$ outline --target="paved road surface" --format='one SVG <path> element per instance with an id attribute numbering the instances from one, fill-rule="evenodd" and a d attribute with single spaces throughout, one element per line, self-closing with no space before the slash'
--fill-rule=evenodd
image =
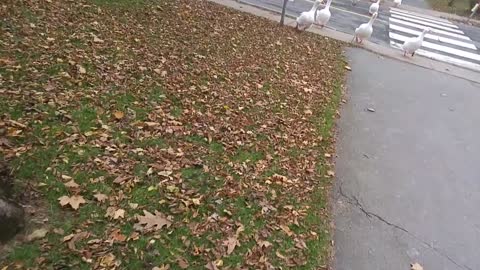
<path id="1" fill-rule="evenodd" d="M 334 211 L 336 223 L 335 241 L 336 249 L 335 270 L 370 270 L 374 269 L 407 270 L 411 262 L 419 262 L 427 270 L 465 270 L 480 269 L 480 166 L 480 85 L 458 78 L 379 56 L 360 49 L 348 49 L 347 55 L 352 69 L 347 82 L 347 104 L 343 105 L 339 127 L 336 168 L 337 176 Z M 368 112 L 366 108 L 373 108 L 376 112 Z"/>
<path id="2" fill-rule="evenodd" d="M 391 6 L 392 2 L 382 2 L 378 18 L 374 24 L 374 31 L 370 41 L 386 46 L 391 46 L 397 48 L 409 37 L 417 36 L 425 27 L 429 27 L 434 31 L 425 37 L 424 45 L 418 54 L 437 60 L 480 71 L 480 28 L 472 26 L 452 23 L 446 20 L 404 10 L 402 8 L 396 9 Z M 352 34 L 357 26 L 369 20 L 368 8 L 372 2 L 364 0 L 359 1 L 356 5 L 352 5 L 352 0 L 334 0 L 331 8 L 332 16 L 327 27 L 342 32 Z M 295 17 L 303 11 L 309 10 L 312 5 L 312 0 L 296 0 L 287 4 L 287 12 L 289 16 Z M 238 0 L 242 2 L 280 12 L 282 7 L 283 0 Z M 415 3 L 421 6 L 422 0 L 404 0 L 403 3 Z"/>

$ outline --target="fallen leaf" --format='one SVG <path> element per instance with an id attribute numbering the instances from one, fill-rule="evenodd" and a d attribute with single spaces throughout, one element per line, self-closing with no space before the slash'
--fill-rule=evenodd
<path id="1" fill-rule="evenodd" d="M 278 251 L 275 252 L 277 253 L 275 253 L 277 257 L 282 258 L 280 259 L 286 260 L 286 257 L 283 255 Z"/>
<path id="2" fill-rule="evenodd" d="M 328 170 L 327 173 L 327 175 L 331 177 L 335 176 L 335 172 L 331 170 Z"/>
<path id="3" fill-rule="evenodd" d="M 226 246 L 227 246 L 227 255 L 230 255 L 232 253 L 236 246 L 240 246 L 240 245 L 237 238 L 235 237 L 230 237 L 222 243 Z"/>
<path id="4" fill-rule="evenodd" d="M 96 43 L 104 43 L 104 40 L 101 39 L 95 35 L 91 34 L 93 35 L 93 41 Z"/>
<path id="5" fill-rule="evenodd" d="M 70 181 L 66 183 L 64 183 L 65 187 L 72 188 L 77 188 L 81 185 L 79 185 L 73 180 Z"/>
<path id="6" fill-rule="evenodd" d="M 110 238 L 117 242 L 123 242 L 125 241 L 127 237 L 121 233 L 120 229 L 116 229 L 110 234 Z"/>
<path id="7" fill-rule="evenodd" d="M 411 270 L 423 270 L 423 267 L 418 263 L 415 263 L 411 264 Z"/>
<path id="8" fill-rule="evenodd" d="M 209 264 L 208 262 L 206 266 L 205 264 L 205 268 L 211 270 L 219 270 L 215 263 L 213 262 L 209 262 Z"/>
<path id="9" fill-rule="evenodd" d="M 86 73 L 86 69 L 82 66 L 81 65 L 77 65 L 78 72 L 81 74 L 85 74 Z"/>
<path id="10" fill-rule="evenodd" d="M 75 210 L 77 210 L 79 208 L 80 204 L 82 204 L 87 203 L 81 195 L 74 195 L 70 197 L 68 196 L 63 196 L 58 199 L 61 205 L 64 206 L 69 205 Z"/>
<path id="11" fill-rule="evenodd" d="M 187 269 L 189 266 L 188 262 L 183 258 L 178 258 L 177 261 L 178 266 L 182 269 Z"/>
<path id="12" fill-rule="evenodd" d="M 75 245 L 77 241 L 80 241 L 88 237 L 90 233 L 86 232 L 80 232 L 72 235 L 69 235 L 63 238 L 65 243 L 65 241 L 68 241 L 67 246 L 72 250 L 77 250 Z M 64 240 L 67 239 L 69 240 Z"/>
<path id="13" fill-rule="evenodd" d="M 124 113 L 121 111 L 116 111 L 113 113 L 114 117 L 118 120 L 120 120 L 124 117 Z"/>
<path id="14" fill-rule="evenodd" d="M 292 236 L 293 234 L 293 233 L 289 227 L 285 225 L 280 225 L 280 227 L 288 236 Z"/>
<path id="15" fill-rule="evenodd" d="M 100 202 L 102 202 L 106 200 L 107 198 L 108 200 L 108 196 L 104 194 L 98 193 L 94 195 L 93 195 L 96 200 Z"/>
<path id="16" fill-rule="evenodd" d="M 27 241 L 32 241 L 44 238 L 47 235 L 48 231 L 47 229 L 41 228 L 43 229 L 38 229 L 33 231 L 33 232 L 26 237 Z"/>
<path id="17" fill-rule="evenodd" d="M 170 269 L 170 265 L 168 263 L 167 265 L 163 265 L 159 267 L 153 267 L 152 270 L 168 270 Z"/>
<path id="18" fill-rule="evenodd" d="M 125 212 L 125 210 L 121 209 L 117 209 L 115 212 L 113 217 L 115 220 L 120 218 L 124 218 Z"/>
<path id="19" fill-rule="evenodd" d="M 137 227 L 142 227 L 142 224 L 144 230 L 154 229 L 155 230 L 159 230 L 163 227 L 166 226 L 167 228 L 171 226 L 172 222 L 162 213 L 156 210 L 155 211 L 155 215 L 143 209 L 144 215 L 145 216 L 137 215 L 138 222 L 139 221 L 136 225 L 140 225 Z"/>
<path id="20" fill-rule="evenodd" d="M 343 67 L 347 70 L 351 71 L 352 70 L 350 66 L 346 65 Z"/>

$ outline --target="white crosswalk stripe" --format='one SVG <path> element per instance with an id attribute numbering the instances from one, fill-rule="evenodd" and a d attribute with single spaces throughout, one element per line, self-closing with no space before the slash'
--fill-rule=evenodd
<path id="1" fill-rule="evenodd" d="M 432 30 L 430 33 L 426 34 L 421 48 L 415 53 L 429 58 L 480 71 L 480 54 L 478 49 L 470 38 L 456 25 L 447 20 L 403 10 L 396 8 L 391 8 L 389 20 L 389 36 L 391 46 L 400 49 L 404 41 L 411 37 L 416 37 L 427 27 Z"/>

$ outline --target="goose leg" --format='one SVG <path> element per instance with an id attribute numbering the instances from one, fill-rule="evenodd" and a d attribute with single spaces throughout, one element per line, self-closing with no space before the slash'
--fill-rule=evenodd
<path id="1" fill-rule="evenodd" d="M 415 52 L 412 52 L 412 58 L 414 56 Z"/>
<path id="2" fill-rule="evenodd" d="M 406 52 L 405 50 L 403 56 L 406 57 Z"/>

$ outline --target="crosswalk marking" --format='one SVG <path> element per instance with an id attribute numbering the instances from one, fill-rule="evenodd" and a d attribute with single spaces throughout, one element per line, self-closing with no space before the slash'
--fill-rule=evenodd
<path id="1" fill-rule="evenodd" d="M 472 59 L 479 61 L 480 61 L 480 55 L 475 53 L 472 53 L 457 49 L 444 46 L 429 42 L 424 40 L 422 44 L 422 47 L 429 48 L 439 51 L 441 51 L 459 56 Z M 404 36 L 394 33 L 390 32 L 389 35 L 391 39 L 398 40 L 403 42 L 409 38 L 409 37 Z"/>
<path id="2" fill-rule="evenodd" d="M 430 27 L 444 30 L 453 32 L 455 33 L 464 34 L 463 31 L 457 29 L 453 29 L 449 27 L 447 27 L 433 23 L 421 21 L 422 20 L 414 19 L 410 18 L 394 14 L 391 14 L 392 17 L 418 24 L 424 25 L 424 27 Z"/>
<path id="3" fill-rule="evenodd" d="M 462 47 L 468 48 L 473 50 L 477 49 L 474 44 L 444 37 L 432 34 L 426 34 L 424 38 L 438 41 L 442 43 L 448 43 Z M 419 31 L 408 28 L 393 24 L 390 24 L 390 29 L 395 30 L 399 32 L 407 33 L 412 35 L 417 36 L 421 34 L 421 31 Z"/>
<path id="4" fill-rule="evenodd" d="M 480 54 L 472 40 L 464 34 L 464 32 L 456 25 L 448 21 L 442 19 L 438 20 L 432 17 L 424 17 L 427 15 L 413 13 L 391 8 L 390 12 L 389 23 L 389 31 L 390 45 L 395 48 L 401 49 L 402 44 L 409 38 L 419 36 L 424 29 L 428 27 L 433 31 L 427 33 L 420 49 L 416 51 L 416 54 L 437 60 L 480 71 Z"/>
<path id="5" fill-rule="evenodd" d="M 436 29 L 432 29 L 432 32 L 440 34 L 449 36 L 454 37 L 458 39 L 471 40 L 469 37 L 459 34 L 453 33 L 451 33 L 447 31 Z M 390 17 L 390 22 L 391 22 L 408 26 L 416 28 L 422 30 L 422 32 L 425 27 L 425 26 L 412 23 L 404 21 Z"/>
<path id="6" fill-rule="evenodd" d="M 429 58 L 456 65 L 461 66 L 480 71 L 480 64 L 476 64 L 471 62 L 451 57 L 445 55 L 432 52 L 420 49 L 418 50 L 417 50 L 416 54 L 424 56 Z M 391 41 L 391 46 L 395 48 L 401 49 L 401 47 L 402 43 L 398 43 L 393 41 Z"/>
<path id="7" fill-rule="evenodd" d="M 394 11 L 391 11 L 392 14 L 395 14 L 401 16 L 412 18 L 428 22 L 433 23 L 435 23 L 439 25 L 443 25 L 444 26 L 458 29 L 458 26 L 455 25 L 451 23 L 448 23 L 440 22 L 430 19 L 419 17 L 413 15 L 407 14 L 402 13 Z"/>
<path id="8" fill-rule="evenodd" d="M 425 18 L 438 21 L 438 22 L 442 22 L 449 23 L 451 22 L 445 19 L 431 16 L 423 14 L 415 13 L 404 10 L 403 9 L 395 8 L 394 9 L 393 7 L 389 10 L 397 12 L 404 14 L 407 14 L 416 16 L 420 18 Z"/>

